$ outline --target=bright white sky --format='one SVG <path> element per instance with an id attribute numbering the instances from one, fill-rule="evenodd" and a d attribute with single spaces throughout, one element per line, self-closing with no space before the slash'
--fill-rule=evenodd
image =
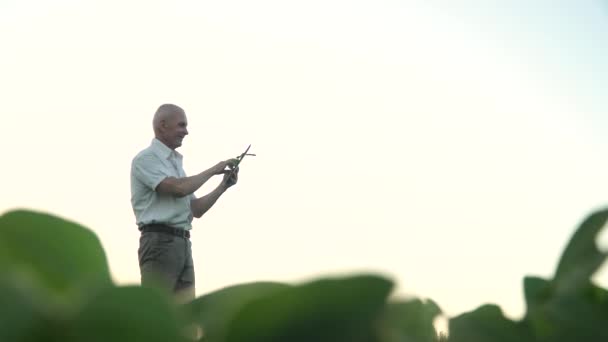
<path id="1" fill-rule="evenodd" d="M 101 238 L 116 282 L 126 284 L 139 282 L 137 259 L 138 234 L 130 205 L 129 176 L 131 158 L 152 139 L 151 118 L 158 105 L 168 102 L 182 106 L 188 114 L 190 133 L 181 149 L 187 173 L 193 174 L 240 153 L 249 143 L 258 157 L 244 160 L 239 181 L 204 218 L 195 221 L 193 243 L 199 295 L 230 284 L 259 280 L 296 282 L 320 276 L 372 270 L 392 277 L 398 283 L 397 294 L 434 298 L 448 315 L 455 315 L 489 302 L 498 303 L 512 318 L 523 314 L 522 278 L 526 275 L 550 276 L 574 227 L 592 210 L 608 203 L 606 117 L 608 6 L 598 1 L 309 1 L 48 1 L 0 0 L 0 90 L 5 132 L 0 136 L 3 158 L 0 211 L 23 207 L 51 212 L 91 227 Z M 218 183 L 219 178 L 196 193 L 201 197 Z M 596 277 L 608 286 L 608 271 Z"/>

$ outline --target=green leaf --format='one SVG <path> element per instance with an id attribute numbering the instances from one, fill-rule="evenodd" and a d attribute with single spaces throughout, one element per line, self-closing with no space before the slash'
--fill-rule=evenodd
<path id="1" fill-rule="evenodd" d="M 599 341 L 608 340 L 608 330 L 604 329 L 608 322 L 608 291 L 591 284 L 575 293 L 558 293 L 554 291 L 550 282 L 539 278 L 526 278 L 524 283 L 528 308 L 525 319 L 538 341 L 562 342 L 560 341 Z"/>
<path id="2" fill-rule="evenodd" d="M 26 341 L 35 340 L 40 334 L 41 327 L 44 325 L 44 315 L 38 307 L 36 299 L 32 295 L 31 290 L 23 287 L 21 282 L 14 278 L 4 274 L 0 281 L 0 341 Z"/>
<path id="3" fill-rule="evenodd" d="M 591 277 L 606 259 L 606 253 L 599 250 L 596 243 L 597 236 L 608 220 L 608 210 L 602 210 L 594 213 L 587 217 L 573 235 L 563 253 L 557 268 L 554 279 L 550 282 L 542 279 L 529 277 L 524 280 L 524 287 L 527 305 L 526 321 L 539 341 L 559 342 L 565 341 L 608 340 L 608 331 L 604 328 L 608 323 L 608 292 L 592 284 Z"/>
<path id="4" fill-rule="evenodd" d="M 526 324 L 512 321 L 504 317 L 503 313 L 499 307 L 495 305 L 484 305 L 471 312 L 463 314 L 451 319 L 449 323 L 449 329 L 450 333 L 449 342 L 511 342 L 515 341 L 520 342 L 534 341 L 532 334 Z"/>
<path id="5" fill-rule="evenodd" d="M 323 279 L 281 290 L 246 305 L 237 315 L 229 327 L 226 341 L 231 342 L 277 342 L 281 341 L 298 342 L 335 342 L 346 341 L 351 342 L 376 341 L 377 334 L 375 325 L 385 305 L 387 297 L 393 285 L 389 280 L 374 275 L 363 275 L 340 279 Z"/>
<path id="6" fill-rule="evenodd" d="M 528 311 L 545 303 L 550 299 L 553 294 L 552 292 L 551 283 L 547 280 L 537 277 L 532 277 L 528 276 L 524 278 L 524 294 L 527 305 Z"/>
<path id="7" fill-rule="evenodd" d="M 77 314 L 66 339 L 74 341 L 103 342 L 122 342 L 143 341 L 150 342 L 185 341 L 185 337 L 181 335 L 175 310 L 168 297 L 158 290 L 140 287 L 119 287 L 105 290 L 84 306 L 81 312 Z"/>
<path id="8" fill-rule="evenodd" d="M 382 342 L 436 342 L 437 333 L 433 324 L 434 319 L 442 312 L 437 304 L 431 300 L 423 301 L 419 299 L 414 299 L 404 302 L 391 303 L 387 306 L 383 316 L 382 329 Z"/>
<path id="9" fill-rule="evenodd" d="M 596 240 L 597 236 L 608 220 L 608 210 L 603 210 L 591 214 L 581 225 L 572 237 L 562 255 L 555 274 L 554 281 L 557 293 L 571 293 L 589 286 L 591 276 L 594 274 L 604 261 L 607 254 L 599 250 L 596 244 Z"/>
<path id="10" fill-rule="evenodd" d="M 96 288 L 110 286 L 111 280 L 106 257 L 99 240 L 93 232 L 75 223 L 64 220 L 55 216 L 28 211 L 13 211 L 0 216 L 0 266 L 4 272 L 13 272 L 33 278 L 36 282 L 69 300 L 81 299 Z"/>
<path id="11" fill-rule="evenodd" d="M 189 317 L 202 327 L 205 339 L 205 341 L 223 341 L 225 337 L 227 325 L 234 317 L 237 312 L 246 304 L 254 300 L 289 287 L 288 285 L 271 282 L 258 282 L 254 283 L 241 284 L 225 288 L 200 297 L 185 305 L 184 309 Z"/>
<path id="12" fill-rule="evenodd" d="M 549 336 L 556 329 L 547 316 L 545 312 L 547 305 L 554 295 L 552 283 L 544 279 L 536 277 L 524 277 L 524 292 L 527 309 L 525 320 L 526 320 L 537 337 Z"/>
<path id="13" fill-rule="evenodd" d="M 608 307 L 604 302 L 603 304 L 596 301 L 592 294 L 592 288 L 590 288 L 583 294 L 579 294 L 559 296 L 553 299 L 542 309 L 543 318 L 551 324 L 551 329 L 548 330 L 548 334 L 538 335 L 541 341 L 561 342 L 574 341 L 608 341 L 608 331 L 606 327 L 608 324 Z"/>

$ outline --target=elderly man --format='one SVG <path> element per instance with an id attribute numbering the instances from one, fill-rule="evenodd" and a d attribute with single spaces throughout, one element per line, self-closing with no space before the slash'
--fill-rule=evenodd
<path id="1" fill-rule="evenodd" d="M 142 286 L 159 285 L 177 294 L 181 300 L 189 300 L 195 297 L 195 277 L 191 250 L 190 233 L 193 217 L 199 218 L 207 212 L 224 192 L 237 182 L 238 167 L 233 173 L 228 172 L 236 165 L 236 159 L 231 159 L 220 162 L 214 166 L 196 175 L 187 177 L 182 167 L 182 155 L 175 150 L 182 145 L 183 138 L 188 135 L 187 120 L 184 110 L 176 105 L 164 104 L 159 107 L 153 118 L 154 138 L 150 146 L 143 150 L 133 159 L 131 167 L 131 201 L 137 224 L 141 233 L 138 253 Z M 204 197 L 197 198 L 192 194 L 213 176 L 224 174 L 223 179 L 217 187 Z"/>

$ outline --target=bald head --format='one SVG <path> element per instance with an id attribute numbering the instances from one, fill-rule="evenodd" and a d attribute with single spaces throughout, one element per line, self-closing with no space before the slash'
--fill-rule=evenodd
<path id="1" fill-rule="evenodd" d="M 162 124 L 168 122 L 176 116 L 181 114 L 185 116 L 185 111 L 180 107 L 176 105 L 172 104 L 162 104 L 157 110 L 154 116 L 153 121 L 153 128 L 156 136 L 158 135 L 158 131 Z"/>
<path id="2" fill-rule="evenodd" d="M 157 110 L 153 119 L 153 126 L 155 137 L 161 141 L 167 146 L 174 149 L 180 146 L 183 139 L 188 133 L 187 128 L 187 119 L 184 110 L 179 106 L 172 104 L 162 104 Z"/>

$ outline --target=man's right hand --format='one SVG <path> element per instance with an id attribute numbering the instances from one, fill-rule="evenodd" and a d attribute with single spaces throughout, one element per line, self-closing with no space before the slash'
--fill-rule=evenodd
<path id="1" fill-rule="evenodd" d="M 225 171 L 226 167 L 228 167 L 231 169 L 235 167 L 239 161 L 235 158 L 233 158 L 220 162 L 214 166 L 214 174 L 223 174 Z"/>

